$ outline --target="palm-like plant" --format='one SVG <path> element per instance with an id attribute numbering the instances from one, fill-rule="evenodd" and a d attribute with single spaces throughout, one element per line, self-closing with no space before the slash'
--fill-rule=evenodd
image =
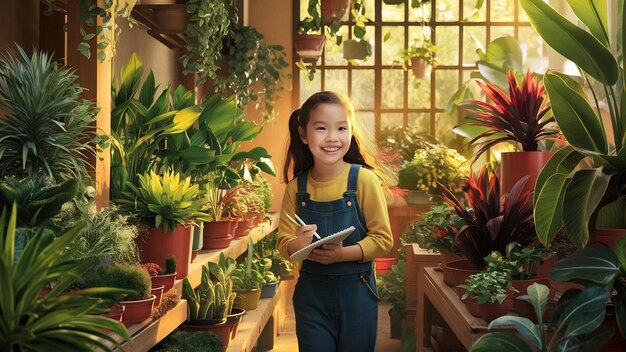
<path id="1" fill-rule="evenodd" d="M 538 78 L 528 72 L 519 86 L 514 73 L 511 69 L 507 75 L 509 86 L 509 94 L 493 83 L 483 83 L 477 80 L 477 83 L 492 102 L 488 103 L 478 100 L 470 100 L 460 104 L 461 108 L 467 112 L 466 121 L 460 125 L 481 127 L 487 129 L 470 140 L 469 145 L 477 143 L 482 144 L 477 153 L 477 157 L 494 145 L 505 142 L 518 142 L 523 151 L 538 151 L 538 141 L 554 136 L 560 131 L 556 128 L 552 128 L 550 124 L 554 122 L 554 117 L 545 117 L 550 110 L 549 104 L 544 94 L 545 88 Z"/>
<path id="2" fill-rule="evenodd" d="M 72 177 L 89 178 L 88 171 L 91 167 L 88 160 L 89 155 L 94 155 L 95 126 L 90 125 L 95 119 L 95 109 L 91 102 L 80 98 L 83 89 L 76 83 L 77 77 L 72 71 L 59 67 L 58 63 L 46 54 L 36 52 L 30 57 L 18 46 L 19 57 L 9 55 L 0 59 L 0 176 L 13 176 L 22 177 L 40 174 L 61 178 Z"/>
<path id="3" fill-rule="evenodd" d="M 119 200 L 122 208 L 136 214 L 145 221 L 153 223 L 156 228 L 162 227 L 167 232 L 173 232 L 178 224 L 184 224 L 193 220 L 202 220 L 208 216 L 199 210 L 203 207 L 204 200 L 199 195 L 199 188 L 197 184 L 191 185 L 190 177 L 181 180 L 180 174 L 173 171 L 167 171 L 161 176 L 152 171 L 139 175 L 139 187 L 129 183 L 127 185 L 132 192 L 125 192 L 125 197 Z"/>
<path id="4" fill-rule="evenodd" d="M 34 236 L 28 243 L 19 259 L 15 260 L 16 218 L 16 206 L 14 205 L 8 223 L 6 208 L 0 217 L 0 271 L 4 288 L 0 292 L 0 349 L 7 351 L 85 351 L 97 348 L 108 351 L 112 350 L 112 346 L 120 347 L 114 335 L 106 333 L 101 329 L 108 329 L 130 341 L 129 334 L 121 323 L 104 317 L 88 314 L 105 308 L 111 303 L 88 295 L 95 293 L 119 293 L 124 291 L 101 288 L 87 289 L 76 295 L 61 295 L 78 278 L 87 272 L 97 259 L 93 259 L 80 262 L 69 260 L 63 254 L 64 249 L 77 238 L 81 225 L 77 226 L 55 239 L 44 233 L 39 236 Z M 46 296 L 40 297 L 41 291 L 54 281 L 56 285 Z M 108 347 L 105 342 L 112 344 Z"/>
<path id="5" fill-rule="evenodd" d="M 536 238 L 534 229 L 532 204 L 529 192 L 522 192 L 529 176 L 521 179 L 515 184 L 509 193 L 501 197 L 498 178 L 496 173 L 483 167 L 477 176 L 473 173 L 464 188 L 464 192 L 471 211 L 467 209 L 465 202 L 460 200 L 442 184 L 437 183 L 443 194 L 444 200 L 454 208 L 454 212 L 461 220 L 461 225 L 450 224 L 455 234 L 455 241 L 465 255 L 479 268 L 484 266 L 484 257 L 495 251 L 506 254 L 506 246 L 510 243 L 516 241 L 525 247 Z"/>

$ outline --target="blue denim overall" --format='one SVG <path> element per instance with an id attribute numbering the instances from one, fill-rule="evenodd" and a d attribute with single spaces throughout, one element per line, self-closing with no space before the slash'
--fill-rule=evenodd
<path id="1" fill-rule="evenodd" d="M 374 351 L 376 342 L 378 311 L 378 299 L 376 291 L 376 285 L 371 262 L 340 262 L 326 265 L 304 259 L 300 271 L 300 276 L 295 288 L 293 300 L 296 322 L 296 330 L 300 352 L 345 352 L 352 351 L 359 352 Z M 352 245 L 363 238 L 367 232 L 362 212 L 357 199 L 356 190 L 358 172 L 361 165 L 353 164 L 349 173 L 347 190 L 341 199 L 325 202 L 312 201 L 307 190 L 307 172 L 300 173 L 297 180 L 298 184 L 296 211 L 306 224 L 317 224 L 317 233 L 324 237 L 351 226 L 355 226 L 356 230 L 343 241 L 343 246 Z"/>

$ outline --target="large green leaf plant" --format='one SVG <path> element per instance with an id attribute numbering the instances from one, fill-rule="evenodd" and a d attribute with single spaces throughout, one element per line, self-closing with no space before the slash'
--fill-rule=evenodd
<path id="1" fill-rule="evenodd" d="M 623 31 L 625 19 L 623 15 L 624 0 L 611 2 L 616 5 L 617 34 L 614 38 L 609 35 L 608 20 L 610 12 L 605 1 L 567 1 L 584 28 L 579 27 L 562 16 L 542 0 L 521 0 L 520 4 L 526 13 L 530 22 L 547 44 L 578 66 L 586 85 L 586 89 L 571 77 L 561 73 L 550 71 L 544 75 L 544 83 L 551 102 L 555 119 L 569 145 L 555 154 L 545 166 L 536 183 L 534 195 L 534 215 L 537 232 L 541 241 L 546 244 L 552 241 L 563 226 L 571 240 L 579 247 L 585 246 L 597 227 L 626 228 L 626 113 L 626 88 L 624 78 L 624 57 L 621 52 L 625 45 Z M 602 106 L 608 113 L 601 113 Z"/>
<path id="2" fill-rule="evenodd" d="M 17 207 L 13 205 L 11 215 L 4 209 L 0 218 L 0 276 L 2 280 L 2 288 L 0 292 L 0 348 L 5 351 L 86 351 L 98 348 L 105 351 L 112 351 L 114 346 L 121 347 L 116 339 L 116 334 L 127 340 L 131 338 L 122 323 L 103 317 L 89 314 L 104 309 L 111 303 L 88 295 L 96 293 L 119 293 L 120 290 L 105 288 L 94 288 L 85 290 L 73 295 L 62 294 L 74 282 L 88 271 L 96 262 L 95 258 L 79 262 L 71 259 L 63 255 L 64 249 L 77 239 L 81 224 L 55 238 L 49 234 L 43 233 L 29 241 L 18 260 L 15 252 Z M 51 282 L 55 282 L 54 286 L 46 295 L 42 295 L 42 291 L 49 286 Z M 107 333 L 102 329 L 108 329 L 114 333 Z"/>

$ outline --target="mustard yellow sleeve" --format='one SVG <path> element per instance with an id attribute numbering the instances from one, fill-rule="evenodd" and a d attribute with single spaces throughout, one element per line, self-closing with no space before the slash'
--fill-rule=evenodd
<path id="1" fill-rule="evenodd" d="M 364 262 L 383 256 L 389 252 L 393 245 L 393 240 L 387 207 L 387 203 L 379 180 L 375 173 L 368 169 L 361 168 L 359 173 L 357 187 L 357 195 L 362 211 L 368 232 L 365 238 L 358 242 L 362 249 L 364 258 Z"/>
<path id="2" fill-rule="evenodd" d="M 288 183 L 283 196 L 278 228 L 277 248 L 280 254 L 287 259 L 291 261 L 288 251 L 288 245 L 292 240 L 296 238 L 296 225 L 287 218 L 284 214 L 285 212 L 292 215 L 295 214 L 295 196 L 297 185 L 296 178 Z"/>

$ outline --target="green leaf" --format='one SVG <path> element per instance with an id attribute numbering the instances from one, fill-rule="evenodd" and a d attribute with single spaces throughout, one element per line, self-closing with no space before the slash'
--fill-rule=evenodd
<path id="1" fill-rule="evenodd" d="M 84 42 L 80 42 L 77 47 L 77 50 L 84 56 L 88 59 L 90 58 L 90 46 L 88 43 Z"/>
<path id="2" fill-rule="evenodd" d="M 619 264 L 618 259 L 612 251 L 607 247 L 599 245 L 595 245 L 586 247 L 571 255 L 555 263 L 548 276 L 554 280 L 568 282 L 568 281 L 579 280 L 593 282 L 601 285 L 606 286 L 612 282 L 619 271 Z"/>
<path id="3" fill-rule="evenodd" d="M 608 42 L 607 11 L 606 4 L 608 3 L 604 0 L 567 0 L 567 1 L 575 14 L 587 27 L 594 36 L 601 42 L 607 46 Z"/>
<path id="4" fill-rule="evenodd" d="M 535 311 L 536 317 L 540 317 L 543 321 L 543 315 L 545 312 L 549 298 L 549 288 L 543 284 L 534 283 L 527 288 L 527 293 Z"/>
<path id="5" fill-rule="evenodd" d="M 611 178 L 611 176 L 604 173 L 600 167 L 593 169 L 585 169 L 577 171 L 566 188 L 563 202 L 563 206 L 567 211 L 567 215 L 563 218 L 569 239 L 580 248 L 584 247 L 587 243 L 589 239 L 589 232 L 590 220 L 593 214 L 605 193 Z"/>
<path id="6" fill-rule="evenodd" d="M 543 344 L 542 334 L 538 327 L 533 322 L 526 318 L 515 316 L 506 315 L 498 318 L 492 321 L 489 325 L 489 329 L 504 327 L 509 327 L 513 326 L 519 334 L 531 343 L 540 350 Z"/>
<path id="7" fill-rule="evenodd" d="M 572 61 L 590 75 L 602 83 L 614 85 L 619 76 L 619 68 L 611 52 L 599 41 L 589 33 L 569 21 L 558 13 L 542 0 L 520 0 L 520 4 L 526 13 L 531 24 L 545 41 L 549 45 L 562 55 Z"/>
<path id="8" fill-rule="evenodd" d="M 578 335 L 590 333 L 597 329 L 604 321 L 606 305 L 609 300 L 609 292 L 603 287 L 593 286 L 585 289 L 568 304 L 563 314 L 560 326 L 567 326 L 563 338 L 573 337 Z"/>
<path id="9" fill-rule="evenodd" d="M 615 250 L 615 254 L 618 259 L 619 262 L 622 270 L 626 272 L 626 236 L 622 236 L 617 242 Z"/>
<path id="10" fill-rule="evenodd" d="M 121 85 L 115 99 L 115 104 L 118 105 L 134 96 L 139 87 L 141 77 L 143 73 L 143 64 L 137 55 L 133 53 L 130 58 L 123 66 L 121 72 Z"/>
<path id="11" fill-rule="evenodd" d="M 608 145 L 603 125 L 584 95 L 580 94 L 581 90 L 580 86 L 565 75 L 553 73 L 547 73 L 544 77 L 544 83 L 550 99 L 554 116 L 566 139 L 573 147 L 583 152 L 594 154 L 608 154 Z"/>
<path id="12" fill-rule="evenodd" d="M 537 205 L 537 199 L 547 179 L 556 173 L 570 174 L 579 163 L 585 156 L 572 148 L 571 146 L 567 145 L 556 152 L 548 161 L 541 171 L 537 179 L 533 195 L 533 202 L 536 207 Z"/>
<path id="13" fill-rule="evenodd" d="M 164 134 L 172 134 L 181 133 L 185 131 L 191 127 L 199 117 L 201 113 L 201 109 L 198 105 L 194 105 L 177 112 L 173 119 L 173 124 L 164 130 Z"/>
<path id="14" fill-rule="evenodd" d="M 535 229 L 538 237 L 543 244 L 549 244 L 554 238 L 563 225 L 563 203 L 565 195 L 565 191 L 567 186 L 570 181 L 567 174 L 554 174 L 547 179 L 539 192 L 535 191 L 538 195 L 534 208 Z"/>
<path id="15" fill-rule="evenodd" d="M 503 332 L 497 332 L 493 333 L 489 333 L 482 336 L 477 340 L 471 348 L 469 352 L 500 352 L 504 351 L 511 352 L 532 352 L 533 350 L 520 338 L 512 334 Z"/>

